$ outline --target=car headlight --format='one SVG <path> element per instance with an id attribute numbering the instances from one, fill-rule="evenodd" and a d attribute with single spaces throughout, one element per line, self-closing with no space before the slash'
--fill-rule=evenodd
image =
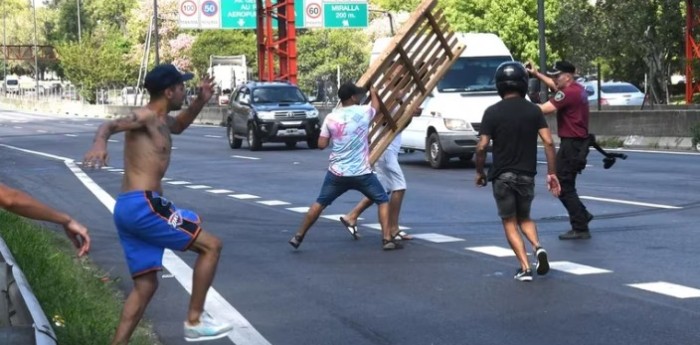
<path id="1" fill-rule="evenodd" d="M 318 110 L 314 109 L 315 110 L 306 111 L 306 117 L 309 118 L 316 118 L 320 115 L 319 114 Z"/>
<path id="2" fill-rule="evenodd" d="M 467 122 L 463 120 L 459 119 L 451 119 L 445 118 L 444 120 L 444 124 L 447 129 L 456 131 L 461 130 L 459 131 L 473 130 L 473 127 Z"/>
<path id="3" fill-rule="evenodd" d="M 275 116 L 274 112 L 268 111 L 260 111 L 258 112 L 257 113 L 258 117 L 263 120 L 272 120 L 276 117 Z"/>

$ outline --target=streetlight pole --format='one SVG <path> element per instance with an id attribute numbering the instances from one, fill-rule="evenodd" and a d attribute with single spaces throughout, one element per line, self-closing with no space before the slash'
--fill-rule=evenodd
<path id="1" fill-rule="evenodd" d="M 6 4 L 7 0 L 3 0 L 3 56 L 3 93 L 5 93 L 7 89 L 7 58 L 8 58 L 7 54 L 6 31 L 6 19 L 7 15 Z"/>
<path id="2" fill-rule="evenodd" d="M 39 95 L 39 79 L 38 58 L 37 33 L 36 10 L 36 3 L 35 5 L 36 0 L 32 0 L 33 9 L 34 31 L 34 45 L 35 79 L 35 97 L 38 101 Z"/>
<path id="3" fill-rule="evenodd" d="M 77 8 L 77 18 L 78 30 L 78 34 L 79 44 L 81 41 L 81 25 L 80 6 L 80 0 L 76 0 Z"/>
<path id="4" fill-rule="evenodd" d="M 157 0 L 153 0 L 153 4 L 154 10 L 153 15 L 154 25 L 155 47 L 155 65 L 158 65 L 160 63 L 159 58 L 159 39 L 158 18 L 158 9 Z"/>
<path id="5" fill-rule="evenodd" d="M 545 17 L 544 0 L 538 0 L 538 18 L 539 40 L 539 59 L 540 71 L 546 71 L 547 68 L 546 63 L 546 53 L 545 30 Z M 540 82 L 540 102 L 544 103 L 548 97 L 548 88 L 544 82 Z"/>

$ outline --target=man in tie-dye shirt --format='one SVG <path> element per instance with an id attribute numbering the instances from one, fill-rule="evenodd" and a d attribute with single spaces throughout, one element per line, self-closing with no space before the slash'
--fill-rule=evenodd
<path id="1" fill-rule="evenodd" d="M 316 201 L 310 208 L 297 232 L 289 242 L 294 248 L 298 248 L 303 240 L 306 233 L 319 217 L 322 211 L 340 196 L 349 190 L 357 190 L 378 205 L 380 222 L 383 236 L 382 246 L 384 250 L 402 249 L 400 244 L 395 242 L 391 237 L 388 221 L 389 213 L 388 196 L 378 179 L 372 171 L 369 161 L 369 146 L 368 137 L 370 125 L 379 107 L 380 101 L 375 90 L 370 90 L 371 105 L 359 106 L 361 98 L 365 91 L 352 83 L 345 83 L 338 89 L 338 95 L 342 106 L 326 116 L 321 131 L 318 142 L 319 149 L 324 149 L 330 145 L 332 150 L 329 158 L 330 164 L 319 195 Z"/>

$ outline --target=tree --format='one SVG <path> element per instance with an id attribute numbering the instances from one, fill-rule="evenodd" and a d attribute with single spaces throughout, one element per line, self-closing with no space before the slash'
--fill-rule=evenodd
<path id="1" fill-rule="evenodd" d="M 298 71 L 299 77 L 299 86 L 307 92 L 313 90 L 317 80 L 321 78 L 335 80 L 338 67 L 340 68 L 340 78 L 341 82 L 357 80 L 368 68 L 370 53 L 369 49 L 370 44 L 365 34 L 358 30 L 337 30 L 325 29 L 323 30 L 310 30 L 305 34 L 298 36 L 297 42 L 299 65 Z"/>
<path id="2" fill-rule="evenodd" d="M 524 61 L 538 58 L 538 37 L 537 0 L 473 0 L 469 1 L 459 0 L 447 0 L 441 3 L 448 20 L 454 30 L 458 32 L 485 32 L 497 34 L 510 49 L 515 59 Z M 545 2 L 545 13 L 546 35 L 551 36 L 552 28 L 555 18 L 559 15 L 559 1 L 549 0 Z M 547 55 L 553 59 L 559 55 L 548 44 Z"/>
<path id="3" fill-rule="evenodd" d="M 107 30 L 95 32 L 83 37 L 82 43 L 66 42 L 57 46 L 57 50 L 60 57 L 60 64 L 66 77 L 75 85 L 82 87 L 81 96 L 91 103 L 95 101 L 97 89 L 112 87 L 116 85 L 124 85 L 130 77 L 131 71 L 125 68 L 122 62 L 129 46 L 124 37 L 112 31 Z"/>
<path id="4" fill-rule="evenodd" d="M 257 53 L 256 38 L 254 32 L 238 30 L 203 30 L 197 37 L 192 45 L 191 51 L 191 62 L 195 71 L 200 74 L 206 73 L 207 68 L 209 67 L 210 55 L 246 55 L 248 66 L 254 70 L 257 65 L 256 60 Z"/>

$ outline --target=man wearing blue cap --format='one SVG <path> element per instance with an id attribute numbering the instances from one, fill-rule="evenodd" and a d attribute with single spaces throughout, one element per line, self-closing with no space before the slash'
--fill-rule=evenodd
<path id="1" fill-rule="evenodd" d="M 231 325 L 218 323 L 203 311 L 206 294 L 212 283 L 222 247 L 221 241 L 201 228 L 199 218 L 194 212 L 178 208 L 170 201 L 163 197 L 161 182 L 169 165 L 172 145 L 171 134 L 180 134 L 190 125 L 213 94 L 213 79 L 206 77 L 202 79 L 197 97 L 190 106 L 174 117 L 168 115 L 170 111 L 180 110 L 186 97 L 184 82 L 193 78 L 193 74 L 180 72 L 171 63 L 157 66 L 146 75 L 145 86 L 151 98 L 147 105 L 132 112 L 129 116 L 104 123 L 98 128 L 92 148 L 85 156 L 84 165 L 89 168 L 99 168 L 107 163 L 107 143 L 110 136 L 116 133 L 125 132 L 124 156 L 124 174 L 122 189 L 114 207 L 114 220 L 134 284 L 133 288 L 126 301 L 112 344 L 127 344 L 158 286 L 157 272 L 162 270 L 162 259 L 165 248 L 173 250 L 191 250 L 199 254 L 193 272 L 192 291 L 187 320 L 184 324 L 184 334 L 187 341 L 211 340 L 225 337 L 232 329 Z"/>

